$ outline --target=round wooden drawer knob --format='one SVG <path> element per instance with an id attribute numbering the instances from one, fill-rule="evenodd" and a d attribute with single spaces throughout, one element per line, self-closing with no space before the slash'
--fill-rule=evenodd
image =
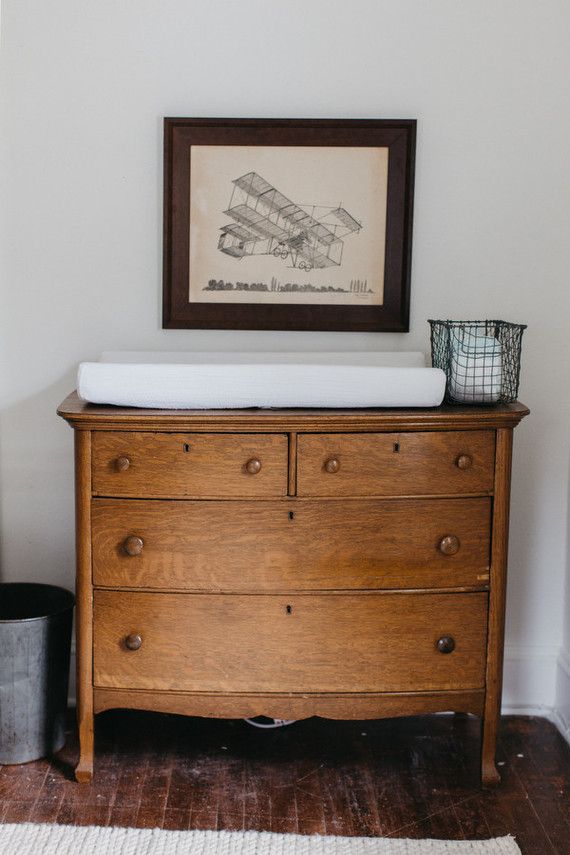
<path id="1" fill-rule="evenodd" d="M 117 471 L 126 471 L 130 467 L 131 463 L 130 459 L 126 456 L 121 456 L 116 459 L 115 464 Z"/>
<path id="2" fill-rule="evenodd" d="M 124 639 L 125 647 L 129 650 L 134 651 L 139 650 L 142 644 L 142 637 L 138 634 L 130 634 Z"/>
<path id="3" fill-rule="evenodd" d="M 465 470 L 469 469 L 472 465 L 473 461 L 471 456 L 466 454 L 462 454 L 457 457 L 456 462 L 456 466 L 461 470 Z"/>
<path id="4" fill-rule="evenodd" d="M 447 555 L 453 555 L 457 553 L 460 547 L 460 542 L 458 538 L 454 535 L 447 535 L 441 539 L 439 545 L 439 549 L 442 554 Z"/>
<path id="5" fill-rule="evenodd" d="M 325 462 L 324 467 L 327 473 L 333 474 L 339 471 L 340 467 L 340 461 L 336 458 L 330 458 Z"/>
<path id="6" fill-rule="evenodd" d="M 247 472 L 251 474 L 255 474 L 259 473 L 262 467 L 261 461 L 257 458 L 253 458 L 248 460 L 246 464 L 246 468 Z"/>
<path id="7" fill-rule="evenodd" d="M 452 653 L 455 649 L 455 639 L 451 636 L 444 636 L 439 638 L 436 644 L 437 651 L 443 654 L 447 654 Z"/>
<path id="8" fill-rule="evenodd" d="M 131 556 L 137 556 L 141 554 L 144 546 L 144 542 L 143 539 L 137 536 L 129 536 L 124 542 L 123 546 L 126 553 Z"/>

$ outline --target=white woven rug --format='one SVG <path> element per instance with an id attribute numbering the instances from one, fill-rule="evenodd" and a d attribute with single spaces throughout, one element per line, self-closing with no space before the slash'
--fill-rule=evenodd
<path id="1" fill-rule="evenodd" d="M 520 855 L 520 850 L 511 836 L 485 841 L 451 841 L 287 835 L 261 832 L 171 831 L 167 830 L 46 825 L 25 823 L 0 825 L 0 853 L 7 855 Z"/>

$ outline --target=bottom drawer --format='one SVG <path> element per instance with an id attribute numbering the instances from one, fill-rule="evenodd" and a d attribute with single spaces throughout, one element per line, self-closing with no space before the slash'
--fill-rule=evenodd
<path id="1" fill-rule="evenodd" d="M 94 676 L 95 686 L 138 689 L 225 692 L 382 692 L 476 688 L 484 686 L 487 603 L 487 593 L 451 594 L 337 594 L 280 596 L 260 595 L 197 595 L 96 591 L 94 602 Z M 453 652 L 439 652 L 438 641 L 450 637 L 446 647 L 454 646 Z"/>

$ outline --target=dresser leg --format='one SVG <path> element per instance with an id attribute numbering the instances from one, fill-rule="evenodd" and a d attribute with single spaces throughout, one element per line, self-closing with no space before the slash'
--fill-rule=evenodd
<path id="1" fill-rule="evenodd" d="M 501 779 L 500 775 L 497 769 L 495 760 L 496 754 L 497 716 L 495 715 L 488 719 L 483 717 L 482 728 L 481 765 L 481 784 L 484 789 L 490 789 L 496 787 L 500 783 Z"/>
<path id="2" fill-rule="evenodd" d="M 93 755 L 91 754 L 89 758 L 81 756 L 75 770 L 75 778 L 78 783 L 91 783 L 93 776 Z"/>
<path id="3" fill-rule="evenodd" d="M 482 761 L 481 781 L 483 789 L 495 789 L 500 783 L 501 779 L 496 767 L 494 759 L 489 761 Z"/>
<path id="4" fill-rule="evenodd" d="M 93 715 L 90 709 L 87 713 L 81 709 L 81 699 L 78 697 L 78 713 L 79 755 L 79 759 L 75 771 L 75 777 L 77 782 L 82 783 L 90 783 L 93 777 L 94 753 L 94 726 Z"/>

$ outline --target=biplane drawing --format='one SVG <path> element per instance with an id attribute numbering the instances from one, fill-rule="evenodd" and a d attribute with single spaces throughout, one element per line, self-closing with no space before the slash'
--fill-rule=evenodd
<path id="1" fill-rule="evenodd" d="M 256 172 L 250 172 L 232 181 L 233 188 L 228 209 L 224 213 L 234 221 L 221 227 L 218 245 L 218 250 L 238 259 L 254 255 L 271 255 L 289 262 L 289 266 L 307 271 L 317 268 L 324 268 L 341 265 L 345 237 L 361 230 L 362 224 L 343 207 L 330 207 L 295 204 Z"/>

